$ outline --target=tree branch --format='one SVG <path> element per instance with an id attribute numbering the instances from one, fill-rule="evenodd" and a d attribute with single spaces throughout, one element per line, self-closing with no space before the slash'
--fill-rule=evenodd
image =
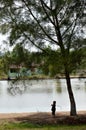
<path id="1" fill-rule="evenodd" d="M 46 12 L 47 17 L 54 26 L 54 23 L 51 19 L 49 15 L 46 10 L 44 5 L 45 5 L 43 1 L 44 0 L 39 0 L 41 1 L 42 9 L 43 7 L 45 14 Z M 51 9 L 50 11 L 52 11 Z"/>
<path id="2" fill-rule="evenodd" d="M 34 15 L 31 10 L 28 6 L 28 4 L 24 1 L 26 0 L 22 0 L 25 4 L 28 9 L 28 10 L 32 16 L 39 26 L 46 36 L 50 39 L 52 39 L 50 40 L 56 43 L 58 42 L 56 41 L 55 40 L 51 38 L 51 36 L 47 34 L 47 33 L 41 25 L 39 21 Z"/>
<path id="3" fill-rule="evenodd" d="M 76 18 L 75 25 L 74 26 L 68 39 L 70 39 L 68 41 L 68 45 L 67 47 L 68 53 L 71 45 L 71 41 L 73 34 L 74 30 L 76 26 L 77 19 Z"/>
<path id="4" fill-rule="evenodd" d="M 42 51 L 48 54 L 48 52 L 44 50 L 44 49 L 40 47 L 35 43 L 33 43 L 35 42 L 31 40 L 30 37 L 28 37 L 24 32 L 23 34 L 35 47 L 36 47 Z"/>
<path id="5" fill-rule="evenodd" d="M 51 11 L 51 8 L 48 7 L 43 0 L 40 0 L 45 6 L 47 9 Z"/>

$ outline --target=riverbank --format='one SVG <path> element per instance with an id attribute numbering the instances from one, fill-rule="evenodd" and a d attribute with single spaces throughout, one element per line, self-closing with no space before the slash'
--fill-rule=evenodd
<path id="1" fill-rule="evenodd" d="M 50 112 L 41 112 L 25 113 L 7 113 L 3 114 L 5 113 L 0 113 L 0 125 L 3 121 L 12 122 L 18 122 L 16 123 L 20 122 L 23 123 L 21 122 L 26 122 L 31 123 L 37 125 L 41 125 L 39 126 L 44 125 L 61 125 L 59 124 L 64 125 L 70 125 L 68 124 L 73 125 L 75 125 L 86 124 L 86 111 L 78 111 L 77 114 L 77 116 L 70 116 L 70 113 L 68 112 L 57 112 L 55 117 L 52 116 Z"/>
<path id="2" fill-rule="evenodd" d="M 9 80 L 7 81 L 12 80 L 17 80 L 15 81 L 20 80 L 40 80 L 53 79 L 65 79 L 65 76 L 58 76 L 54 77 L 44 76 L 43 77 L 39 76 L 33 76 L 29 77 L 17 78 L 18 79 L 12 78 L 8 79 L 7 77 L 3 78 L 4 77 L 0 78 L 0 80 Z M 75 78 L 82 79 L 86 78 L 86 74 L 85 76 L 74 75 L 71 75 L 70 78 L 73 79 Z"/>

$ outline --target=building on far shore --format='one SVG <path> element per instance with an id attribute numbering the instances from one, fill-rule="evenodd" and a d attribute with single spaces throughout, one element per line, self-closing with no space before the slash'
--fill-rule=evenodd
<path id="1" fill-rule="evenodd" d="M 22 64 L 20 65 L 13 65 L 15 64 L 9 66 L 8 76 L 8 79 L 15 79 L 15 78 L 28 76 L 37 75 L 43 74 L 42 70 L 38 67 L 41 65 L 35 64 L 33 66 L 33 64 L 27 68 Z"/>
<path id="2" fill-rule="evenodd" d="M 15 64 L 9 66 L 8 79 L 14 79 L 18 77 L 19 75 L 20 77 L 20 71 L 22 67 L 21 65 L 13 65 Z"/>

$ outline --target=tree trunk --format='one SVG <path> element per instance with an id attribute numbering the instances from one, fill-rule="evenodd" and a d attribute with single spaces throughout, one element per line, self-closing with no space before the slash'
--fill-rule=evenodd
<path id="1" fill-rule="evenodd" d="M 74 97 L 72 89 L 71 84 L 69 73 L 69 71 L 68 73 L 66 69 L 65 73 L 67 85 L 68 95 L 69 93 L 70 105 L 70 115 L 72 116 L 76 116 L 77 114 L 76 110 L 76 106 Z"/>

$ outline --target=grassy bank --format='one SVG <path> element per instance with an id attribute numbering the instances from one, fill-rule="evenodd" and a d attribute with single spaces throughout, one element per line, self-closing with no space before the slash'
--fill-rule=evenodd
<path id="1" fill-rule="evenodd" d="M 8 122 L 3 122 L 1 123 L 0 124 L 0 130 L 77 130 L 75 129 L 80 130 L 85 130 L 86 129 L 86 125 L 54 125 L 56 126 L 50 125 L 46 125 L 42 126 L 28 123 L 27 122 L 25 123 L 20 123 L 16 122 L 18 123 Z"/>

